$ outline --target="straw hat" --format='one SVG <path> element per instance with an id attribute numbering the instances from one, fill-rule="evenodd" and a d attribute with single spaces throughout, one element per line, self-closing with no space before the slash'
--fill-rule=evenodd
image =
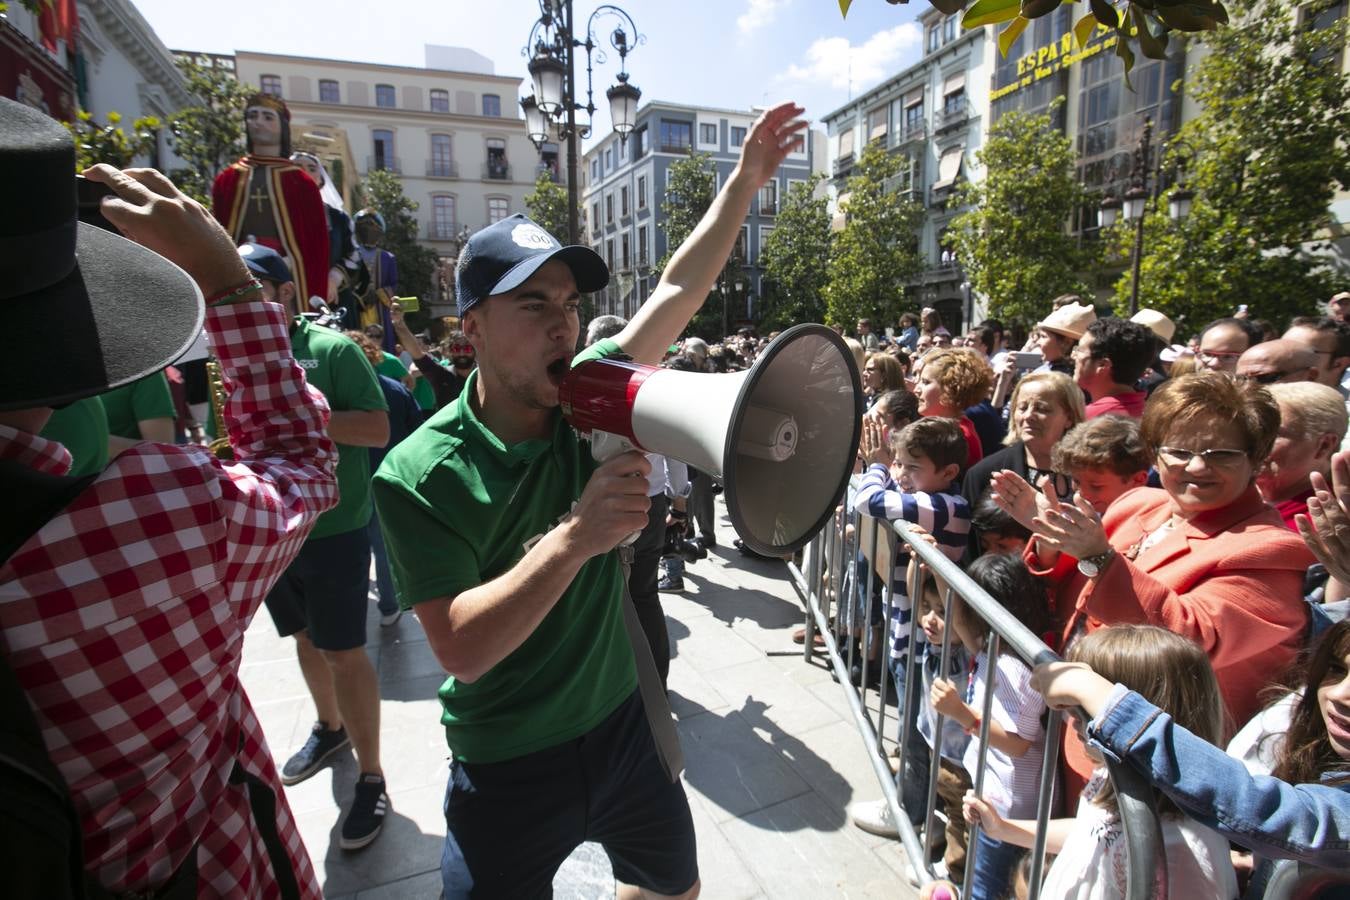
<path id="1" fill-rule="evenodd" d="M 1076 341 L 1081 338 L 1089 325 L 1097 319 L 1093 306 L 1089 304 L 1078 304 L 1070 303 L 1055 310 L 1040 323 L 1039 328 L 1069 337 Z"/>
<path id="2" fill-rule="evenodd" d="M 1143 325 L 1152 331 L 1166 344 L 1170 344 L 1175 334 L 1175 324 L 1166 316 L 1155 309 L 1145 308 L 1140 310 L 1129 320 L 1135 323 Z"/>

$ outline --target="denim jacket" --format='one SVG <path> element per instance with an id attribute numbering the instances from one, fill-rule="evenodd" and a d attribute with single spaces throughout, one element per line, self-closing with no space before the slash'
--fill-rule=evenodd
<path id="1" fill-rule="evenodd" d="M 1270 776 L 1249 775 L 1243 763 L 1174 723 L 1171 717 L 1137 694 L 1117 685 L 1101 716 L 1089 723 L 1090 743 L 1112 761 L 1127 761 L 1144 773 L 1187 814 L 1261 857 L 1298 860 L 1321 868 L 1342 869 L 1350 866 L 1350 784 L 1290 784 Z"/>

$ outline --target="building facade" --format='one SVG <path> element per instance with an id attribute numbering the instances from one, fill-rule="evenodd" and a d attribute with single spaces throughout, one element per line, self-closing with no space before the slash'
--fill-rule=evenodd
<path id="1" fill-rule="evenodd" d="M 716 185 L 720 189 L 736 165 L 742 144 L 759 111 L 719 109 L 653 101 L 639 108 L 634 129 L 625 142 L 611 132 L 584 154 L 581 167 L 581 200 L 589 244 L 606 260 L 613 274 L 609 287 L 595 298 L 596 311 L 631 318 L 656 285 L 653 265 L 668 253 L 662 205 L 669 182 L 671 164 L 695 152 L 709 155 L 716 172 Z M 781 200 L 790 186 L 823 170 L 822 135 L 813 129 L 800 150 L 790 153 L 772 180 L 758 194 L 741 229 L 727 278 L 715 288 L 723 294 L 728 328 L 755 322 L 767 286 L 759 260 L 764 239 L 772 230 Z"/>
<path id="2" fill-rule="evenodd" d="M 416 214 L 421 240 L 439 254 L 448 275 L 464 236 L 512 214 L 525 211 L 524 197 L 531 192 L 541 166 L 556 176 L 563 164 L 558 147 L 548 145 L 538 152 L 527 137 L 517 101 L 521 77 L 495 75 L 491 61 L 466 49 L 427 46 L 427 62 L 459 66 L 459 70 L 394 66 L 239 51 L 234 55 L 238 79 L 284 99 L 291 112 L 294 145 L 318 152 L 346 197 L 354 182 L 375 170 L 389 170 L 400 176 L 405 194 L 419 205 Z M 444 277 L 441 296 L 432 300 L 444 303 L 450 300 Z"/>

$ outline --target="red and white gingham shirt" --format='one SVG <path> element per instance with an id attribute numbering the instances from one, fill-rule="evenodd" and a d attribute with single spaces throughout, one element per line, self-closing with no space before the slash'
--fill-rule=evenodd
<path id="1" fill-rule="evenodd" d="M 201 447 L 142 443 L 117 457 L 63 512 L 48 522 L 0 568 L 0 640 L 38 718 L 48 751 L 69 785 L 84 828 L 85 865 L 111 891 L 145 890 L 163 884 L 198 844 L 199 897 L 277 898 L 279 891 L 263 842 L 254 827 L 245 788 L 227 783 L 235 761 L 276 789 L 277 825 L 305 898 L 322 897 L 259 725 L 237 676 L 245 632 L 267 592 L 300 548 L 317 516 L 336 504 L 335 447 L 326 434 L 327 406 L 292 357 L 284 311 L 276 304 L 253 302 L 208 309 L 207 330 L 230 394 L 224 414 L 237 462 L 222 463 Z M 0 426 L 0 455 L 50 474 L 65 474 L 72 461 L 64 446 Z"/>

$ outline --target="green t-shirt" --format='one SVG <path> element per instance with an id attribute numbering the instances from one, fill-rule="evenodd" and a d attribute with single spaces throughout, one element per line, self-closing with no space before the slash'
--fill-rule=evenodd
<path id="1" fill-rule="evenodd" d="M 101 394 L 100 398 L 105 410 L 110 434 L 133 440 L 142 440 L 138 424 L 142 420 L 163 418 L 176 419 L 176 412 L 167 376 L 162 370 L 144 378 Z"/>
<path id="2" fill-rule="evenodd" d="M 80 477 L 101 472 L 107 467 L 110 458 L 108 420 L 99 396 L 92 396 L 75 402 L 54 411 L 47 424 L 40 433 L 40 437 L 61 443 L 72 454 L 73 463 L 69 476 Z"/>
<path id="3" fill-rule="evenodd" d="M 407 609 L 431 599 L 451 597 L 503 574 L 517 564 L 535 542 L 569 513 L 596 466 L 586 445 L 557 412 L 551 438 L 530 440 L 507 447 L 479 421 L 472 404 L 478 375 L 475 370 L 459 397 L 391 451 L 374 478 L 374 495 L 401 604 Z M 622 579 L 617 554 L 608 553 L 589 560 L 525 643 L 471 684 L 449 677 L 439 690 L 448 745 L 458 760 L 480 763 L 507 760 L 581 736 L 604 720 L 636 687 L 636 670 L 621 611 Z M 612 340 L 589 347 L 575 362 L 619 352 Z"/>
<path id="4" fill-rule="evenodd" d="M 408 370 L 399 358 L 387 352 L 383 352 L 383 360 L 376 369 L 377 373 L 401 382 L 408 374 Z"/>
<path id="5" fill-rule="evenodd" d="M 304 371 L 308 382 L 322 392 L 333 411 L 387 410 L 388 406 L 373 368 L 360 347 L 344 335 L 305 320 L 291 329 L 292 354 Z M 336 474 L 340 495 L 338 506 L 318 517 L 310 537 L 319 538 L 366 527 L 371 516 L 369 448 L 337 444 L 338 458 Z"/>
<path id="6" fill-rule="evenodd" d="M 435 391 L 430 382 L 424 377 L 419 377 L 414 380 L 413 396 L 418 405 L 423 411 L 430 412 L 436 409 Z M 448 367 L 448 363 L 441 362 L 442 367 Z"/>

